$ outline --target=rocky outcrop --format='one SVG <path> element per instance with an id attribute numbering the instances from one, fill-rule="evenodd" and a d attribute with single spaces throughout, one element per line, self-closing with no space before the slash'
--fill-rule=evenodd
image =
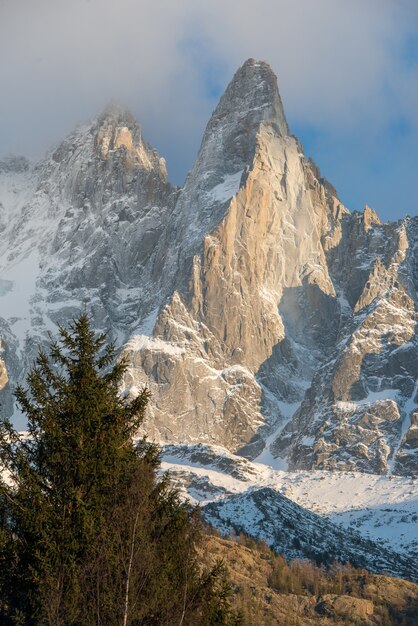
<path id="1" fill-rule="evenodd" d="M 3 359 L 0 358 L 0 390 L 4 388 L 8 382 L 8 376 L 6 366 Z M 0 354 L 3 353 L 1 339 L 0 341 Z"/>
<path id="2" fill-rule="evenodd" d="M 417 225 L 413 219 L 399 224 L 380 225 L 374 218 L 374 226 L 370 224 L 366 210 L 363 216 L 354 215 L 347 218 L 341 243 L 342 259 L 355 259 L 345 272 L 339 268 L 335 249 L 330 255 L 334 283 L 346 308 L 335 347 L 313 379 L 312 385 L 298 411 L 273 445 L 274 454 L 287 454 L 292 467 L 315 467 L 329 469 L 358 469 L 383 473 L 394 471 L 407 474 L 416 472 L 416 460 L 412 460 L 413 451 L 408 448 L 414 433 L 413 414 L 418 402 L 416 376 L 418 361 L 416 333 L 416 303 L 415 246 Z"/>

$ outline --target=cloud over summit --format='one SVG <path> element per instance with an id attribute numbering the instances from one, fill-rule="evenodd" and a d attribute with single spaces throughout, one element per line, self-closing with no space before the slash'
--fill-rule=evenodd
<path id="1" fill-rule="evenodd" d="M 410 0 L 355 0 L 282 1 L 261 0 L 257 3 L 213 0 L 157 0 L 151 4 L 142 0 L 0 0 L 0 83 L 3 87 L 0 102 L 0 152 L 39 154 L 64 137 L 80 121 L 96 116 L 113 97 L 127 103 L 143 127 L 145 137 L 167 158 L 170 177 L 180 185 L 194 158 L 206 123 L 220 95 L 236 69 L 248 56 L 267 60 L 278 75 L 280 89 L 291 128 L 298 134 L 325 174 L 334 183 L 350 209 L 359 208 L 368 201 L 386 218 L 418 211 L 413 186 L 413 163 L 418 161 L 418 5 Z"/>

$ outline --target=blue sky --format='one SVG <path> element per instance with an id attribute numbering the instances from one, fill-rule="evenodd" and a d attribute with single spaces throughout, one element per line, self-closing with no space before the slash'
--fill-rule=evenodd
<path id="1" fill-rule="evenodd" d="M 0 0 L 0 155 L 15 152 L 38 157 L 64 137 L 77 123 L 96 116 L 113 97 L 127 103 L 143 127 L 144 137 L 166 158 L 171 181 L 181 185 L 195 158 L 205 126 L 223 90 L 240 64 L 250 56 L 268 61 L 278 76 L 279 86 L 290 126 L 350 210 L 360 210 L 367 202 L 384 219 L 397 219 L 407 214 L 418 214 L 418 195 L 415 189 L 418 165 L 418 0 L 258 0 L 256 4 L 247 0 L 156 0 L 152 3 L 141 0 Z"/>

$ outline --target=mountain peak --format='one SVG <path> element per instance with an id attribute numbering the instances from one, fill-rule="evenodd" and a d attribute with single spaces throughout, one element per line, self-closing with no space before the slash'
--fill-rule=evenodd
<path id="1" fill-rule="evenodd" d="M 280 96 L 276 76 L 268 63 L 249 58 L 236 72 L 226 89 L 214 114 L 223 117 L 231 111 L 236 111 L 240 117 L 253 117 L 261 121 L 269 121 L 275 124 L 280 135 L 289 135 L 289 130 Z"/>
<path id="2" fill-rule="evenodd" d="M 277 136 L 282 137 L 290 135 L 279 93 L 276 76 L 268 64 L 251 58 L 246 61 L 237 71 L 228 85 L 209 121 L 205 131 L 197 160 L 188 178 L 190 184 L 200 180 L 209 190 L 225 181 L 225 175 L 235 175 L 246 170 L 252 163 L 257 144 L 257 140 L 262 124 L 267 124 Z"/>
<path id="3" fill-rule="evenodd" d="M 121 148 L 125 148 L 125 160 L 127 165 L 138 167 L 150 171 L 155 169 L 159 170 L 165 181 L 167 176 L 165 160 L 161 158 L 155 150 L 144 141 L 140 125 L 126 105 L 117 100 L 111 100 L 95 121 L 96 145 L 102 158 L 107 158 Z"/>
<path id="4" fill-rule="evenodd" d="M 99 124 L 102 124 L 107 121 L 110 121 L 114 123 L 119 126 L 139 126 L 133 115 L 126 105 L 119 101 L 113 98 L 107 105 L 101 114 L 99 115 L 98 120 Z"/>

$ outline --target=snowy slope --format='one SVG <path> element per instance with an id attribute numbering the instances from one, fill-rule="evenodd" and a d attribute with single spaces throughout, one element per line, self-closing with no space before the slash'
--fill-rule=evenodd
<path id="1" fill-rule="evenodd" d="M 418 580 L 416 560 L 395 553 L 382 547 L 377 543 L 365 539 L 358 533 L 350 529 L 344 529 L 301 507 L 272 488 L 263 487 L 238 495 L 234 495 L 202 506 L 202 514 L 205 520 L 224 534 L 230 534 L 233 530 L 237 533 L 241 532 L 265 541 L 278 552 L 283 554 L 288 558 L 308 558 L 329 565 L 334 561 L 349 562 L 357 567 L 363 567 L 375 573 L 387 572 L 391 575 Z"/>
<path id="2" fill-rule="evenodd" d="M 348 529 L 354 529 L 366 539 L 370 539 L 386 549 L 395 551 L 399 554 L 418 560 L 418 480 L 411 478 L 384 476 L 354 472 L 306 471 L 285 472 L 235 456 L 222 447 L 200 445 L 196 446 L 164 446 L 162 469 L 170 471 L 175 481 L 181 485 L 184 493 L 194 502 L 206 503 L 221 501 L 232 495 L 249 493 L 256 489 L 269 487 L 301 506 L 336 524 Z"/>

